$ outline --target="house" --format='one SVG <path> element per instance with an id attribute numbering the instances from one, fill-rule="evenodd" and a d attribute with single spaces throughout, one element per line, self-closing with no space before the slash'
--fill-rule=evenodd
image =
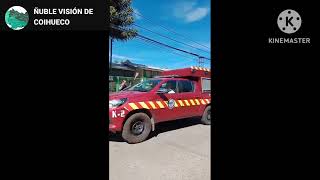
<path id="1" fill-rule="evenodd" d="M 163 69 L 155 67 L 148 66 L 140 64 L 132 63 L 131 61 L 127 60 L 119 63 L 112 63 L 111 70 L 109 70 L 109 89 L 112 91 L 118 91 L 119 85 L 123 79 L 127 80 L 127 82 L 131 82 L 131 85 L 138 83 L 141 79 L 145 79 L 160 75 L 160 73 L 167 69 Z M 139 74 L 138 75 L 136 79 L 134 81 L 134 77 L 137 72 Z"/>

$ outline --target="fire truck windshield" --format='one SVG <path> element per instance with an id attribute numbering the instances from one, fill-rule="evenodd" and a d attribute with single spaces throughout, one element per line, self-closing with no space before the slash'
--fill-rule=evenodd
<path id="1" fill-rule="evenodd" d="M 124 91 L 133 91 L 148 92 L 150 91 L 162 81 L 159 79 L 150 79 L 145 81 L 144 81 L 135 85 L 131 87 Z"/>

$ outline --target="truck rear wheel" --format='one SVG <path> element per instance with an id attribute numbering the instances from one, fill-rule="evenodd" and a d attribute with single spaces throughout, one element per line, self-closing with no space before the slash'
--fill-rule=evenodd
<path id="1" fill-rule="evenodd" d="M 131 115 L 126 121 L 123 126 L 122 134 L 122 138 L 127 142 L 132 144 L 141 142 L 147 139 L 151 131 L 151 121 L 148 115 L 144 113 L 138 113 Z"/>
<path id="2" fill-rule="evenodd" d="M 210 125 L 211 123 L 211 106 L 207 106 L 209 107 L 205 107 L 207 108 L 205 109 L 201 119 L 201 122 L 206 125 Z"/>

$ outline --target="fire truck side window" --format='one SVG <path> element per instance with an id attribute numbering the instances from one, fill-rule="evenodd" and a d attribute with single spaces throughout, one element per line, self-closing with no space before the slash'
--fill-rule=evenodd
<path id="1" fill-rule="evenodd" d="M 185 80 L 183 81 L 179 81 L 178 85 L 179 91 L 179 93 L 188 92 L 194 92 L 194 86 L 192 82 L 193 81 Z"/>
<path id="2" fill-rule="evenodd" d="M 165 83 L 161 85 L 163 86 L 160 87 L 160 89 L 165 89 L 169 90 L 168 94 L 169 93 L 173 93 L 177 92 L 177 81 L 175 80 L 170 80 Z M 171 92 L 170 91 L 171 90 Z"/>

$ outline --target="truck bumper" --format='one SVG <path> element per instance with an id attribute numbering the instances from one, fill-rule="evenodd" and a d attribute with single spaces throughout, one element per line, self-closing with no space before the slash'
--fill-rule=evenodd
<path id="1" fill-rule="evenodd" d="M 119 130 L 116 129 L 118 129 L 116 125 L 112 124 L 109 124 L 109 132 L 115 133 Z"/>

